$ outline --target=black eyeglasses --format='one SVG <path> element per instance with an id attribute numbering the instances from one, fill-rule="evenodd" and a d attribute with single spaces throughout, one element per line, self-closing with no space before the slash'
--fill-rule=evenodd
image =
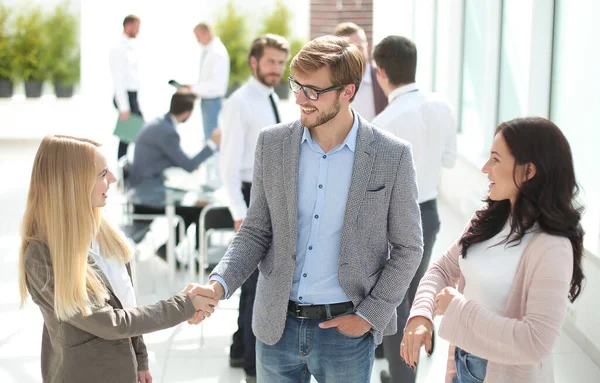
<path id="1" fill-rule="evenodd" d="M 317 90 L 311 87 L 302 85 L 290 77 L 288 77 L 289 85 L 291 90 L 297 95 L 301 89 L 306 97 L 310 100 L 314 101 L 318 100 L 320 95 L 324 93 L 344 88 L 340 86 L 334 86 L 321 90 Z"/>

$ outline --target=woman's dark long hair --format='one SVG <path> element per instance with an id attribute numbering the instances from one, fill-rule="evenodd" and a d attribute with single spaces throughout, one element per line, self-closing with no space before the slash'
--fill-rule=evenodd
<path id="1" fill-rule="evenodd" d="M 510 218 L 510 232 L 505 242 L 518 244 L 526 233 L 537 222 L 541 230 L 549 234 L 569 238 L 573 249 L 573 273 L 570 285 L 569 298 L 572 303 L 579 296 L 584 276 L 582 266 L 584 231 L 580 222 L 583 207 L 576 201 L 579 189 L 575 176 L 571 150 L 567 140 L 559 128 L 549 120 L 540 117 L 516 118 L 503 123 L 496 128 L 496 135 L 501 133 L 516 161 L 513 170 L 513 179 L 517 185 L 516 178 L 517 166 L 531 163 L 535 165 L 536 173 L 531 179 L 521 185 L 512 210 L 510 200 L 496 201 L 487 198 L 485 207 L 477 211 L 468 230 L 460 239 L 462 257 L 465 258 L 470 246 L 490 239 L 500 232 Z"/>

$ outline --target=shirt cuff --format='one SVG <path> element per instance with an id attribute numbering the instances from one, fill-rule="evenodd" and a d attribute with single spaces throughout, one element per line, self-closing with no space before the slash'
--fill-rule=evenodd
<path id="1" fill-rule="evenodd" d="M 218 275 L 214 275 L 210 277 L 209 281 L 213 281 L 214 280 L 218 282 L 223 286 L 225 293 L 224 297 L 220 299 L 225 299 L 229 298 L 229 293 L 227 285 L 223 278 Z"/>
<path id="2" fill-rule="evenodd" d="M 218 151 L 218 147 L 216 143 L 210 139 L 209 138 L 206 142 L 206 146 L 207 146 L 214 152 Z"/>
<path id="3" fill-rule="evenodd" d="M 372 328 L 374 328 L 372 323 L 361 313 L 357 311 L 357 312 L 354 313 L 359 316 L 369 323 L 369 326 L 370 324 Z"/>

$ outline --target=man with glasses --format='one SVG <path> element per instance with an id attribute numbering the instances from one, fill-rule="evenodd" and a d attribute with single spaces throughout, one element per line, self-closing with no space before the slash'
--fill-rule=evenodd
<path id="1" fill-rule="evenodd" d="M 263 128 L 281 122 L 278 105 L 279 99 L 273 88 L 280 83 L 289 55 L 290 48 L 286 39 L 278 35 L 266 34 L 254 40 L 251 46 L 248 61 L 252 71 L 252 77 L 229 97 L 225 104 L 220 117 L 220 125 L 223 131 L 223 137 L 220 150 L 221 178 L 229 200 L 229 209 L 234 220 L 235 231 L 238 231 L 246 215 L 251 191 L 254 159 L 257 140 L 260 132 Z M 251 329 L 252 315 L 258 276 L 258 269 L 242 284 L 239 308 L 238 329 L 233 336 L 233 343 L 230 349 L 230 367 L 243 367 L 248 381 L 252 381 L 256 375 L 255 358 L 255 347 L 256 339 Z"/>
<path id="2" fill-rule="evenodd" d="M 364 61 L 357 47 L 341 37 L 325 36 L 309 42 L 292 61 L 290 84 L 300 108 L 300 120 L 263 129 L 257 140 L 251 202 L 243 223 L 223 259 L 212 272 L 208 286 L 214 289 L 216 298 L 229 297 L 258 266 L 260 270 L 253 319 L 253 330 L 256 335 L 257 378 L 260 383 L 305 382 L 313 375 L 318 381 L 370 382 L 375 345 L 382 342 L 382 336 L 396 333 L 396 308 L 400 303 L 421 259 L 422 241 L 416 182 L 411 150 L 408 144 L 377 129 L 353 111 L 350 105 L 359 87 L 364 69 Z"/>

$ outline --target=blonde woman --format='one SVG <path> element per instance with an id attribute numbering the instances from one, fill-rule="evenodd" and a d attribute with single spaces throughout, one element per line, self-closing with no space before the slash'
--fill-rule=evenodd
<path id="1" fill-rule="evenodd" d="M 191 295 L 190 290 L 201 291 L 192 285 L 169 299 L 150 305 L 137 307 L 131 281 L 128 263 L 131 253 L 125 241 L 102 217 L 101 208 L 106 205 L 107 191 L 116 178 L 108 168 L 106 158 L 99 150 L 99 144 L 91 140 L 66 136 L 53 135 L 44 138 L 35 157 L 27 203 L 22 225 L 22 242 L 20 254 L 20 288 L 22 304 L 26 301 L 29 294 L 41 310 L 44 320 L 41 362 L 43 381 L 49 383 L 107 382 L 116 383 L 152 383 L 142 334 L 172 327 L 186 320 L 196 324 L 214 311 L 217 300 Z"/>

